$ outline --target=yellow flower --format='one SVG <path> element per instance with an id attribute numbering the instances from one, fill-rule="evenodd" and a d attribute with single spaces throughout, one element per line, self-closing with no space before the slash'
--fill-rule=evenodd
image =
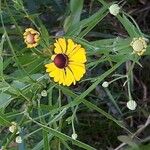
<path id="1" fill-rule="evenodd" d="M 81 47 L 81 45 L 75 43 L 70 39 L 66 40 L 65 38 L 59 38 L 54 44 L 55 48 L 54 49 L 55 54 L 51 57 L 52 61 L 53 62 L 45 65 L 46 69 L 46 72 L 50 73 L 49 74 L 49 76 L 54 78 L 54 81 L 64 85 L 69 86 L 73 83 L 75 86 L 76 82 L 77 81 L 78 81 L 82 78 L 86 71 L 85 68 L 85 62 L 87 62 L 85 49 Z"/>
<path id="2" fill-rule="evenodd" d="M 27 28 L 24 33 L 23 35 L 24 37 L 24 42 L 26 43 L 27 47 L 27 48 L 31 48 L 36 47 L 39 43 L 40 37 L 40 33 L 37 31 L 31 28 Z"/>
<path id="3" fill-rule="evenodd" d="M 129 44 L 131 45 L 133 49 L 133 53 L 139 55 L 139 56 L 144 55 L 142 54 L 146 51 L 147 45 L 147 44 L 144 38 L 140 37 L 138 38 L 133 38 L 132 42 Z"/>

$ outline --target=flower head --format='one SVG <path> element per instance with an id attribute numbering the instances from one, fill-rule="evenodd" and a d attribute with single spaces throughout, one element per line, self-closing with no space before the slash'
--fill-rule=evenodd
<path id="1" fill-rule="evenodd" d="M 120 10 L 120 8 L 118 4 L 112 4 L 109 8 L 110 15 L 111 14 L 115 16 L 117 16 Z"/>
<path id="2" fill-rule="evenodd" d="M 109 84 L 107 81 L 104 81 L 102 84 L 103 87 L 106 88 L 110 85 Z"/>
<path id="3" fill-rule="evenodd" d="M 26 43 L 27 47 L 27 48 L 31 48 L 36 47 L 39 43 L 40 37 L 40 33 L 37 31 L 31 28 L 27 28 L 24 33 L 23 35 L 24 37 L 24 42 Z"/>
<path id="4" fill-rule="evenodd" d="M 41 96 L 46 97 L 47 97 L 47 92 L 48 91 L 44 90 L 41 92 Z"/>
<path id="5" fill-rule="evenodd" d="M 72 135 L 72 139 L 76 140 L 78 136 L 76 133 L 73 133 Z"/>
<path id="6" fill-rule="evenodd" d="M 51 57 L 52 61 L 53 62 L 45 65 L 46 69 L 46 72 L 50 73 L 49 74 L 49 76 L 54 78 L 54 81 L 64 85 L 70 86 L 73 82 L 74 86 L 76 83 L 76 81 L 78 81 L 82 78 L 86 71 L 85 72 L 85 68 L 86 56 L 85 49 L 80 46 L 82 45 L 76 44 L 72 41 L 74 40 L 69 39 L 67 40 L 64 38 L 59 38 L 54 44 L 55 47 L 54 52 L 55 54 Z"/>
<path id="7" fill-rule="evenodd" d="M 15 132 L 15 131 L 17 128 L 17 123 L 15 122 L 11 122 L 11 127 L 10 125 L 9 130 L 11 133 Z"/>
<path id="8" fill-rule="evenodd" d="M 133 38 L 132 42 L 129 44 L 131 45 L 133 49 L 133 53 L 134 53 L 140 56 L 144 54 L 143 53 L 146 51 L 147 45 L 146 40 L 144 38 L 140 37 L 138 38 Z"/>
<path id="9" fill-rule="evenodd" d="M 127 108 L 131 110 L 135 110 L 137 106 L 137 103 L 133 100 L 129 100 L 127 103 Z"/>
<path id="10" fill-rule="evenodd" d="M 18 143 L 22 143 L 22 139 L 21 136 L 17 136 L 15 140 L 17 144 Z"/>

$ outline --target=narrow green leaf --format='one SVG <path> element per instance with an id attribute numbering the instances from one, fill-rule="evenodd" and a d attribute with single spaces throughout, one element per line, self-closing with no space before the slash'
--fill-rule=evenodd
<path id="1" fill-rule="evenodd" d="M 72 26 L 71 26 L 67 32 L 67 36 L 69 36 L 78 35 L 82 29 L 86 28 L 86 30 L 84 30 L 84 34 L 91 30 L 100 20 L 106 16 L 107 8 L 108 7 L 102 7 L 101 9 L 88 18 L 85 19 L 79 22 L 79 23 Z"/>
<path id="2" fill-rule="evenodd" d="M 136 141 L 129 136 L 124 135 L 120 135 L 119 137 L 118 135 L 118 140 L 129 145 L 130 146 L 134 148 L 138 148 L 138 145 L 136 143 L 138 142 Z"/>
<path id="3" fill-rule="evenodd" d="M 49 145 L 48 132 L 44 130 L 43 129 L 43 133 L 44 145 L 44 150 L 49 150 Z"/>
<path id="4" fill-rule="evenodd" d="M 44 141 L 44 139 L 43 139 L 37 144 L 36 145 L 36 146 L 31 149 L 33 150 L 39 150 L 43 149 Z M 50 134 L 48 137 L 49 142 L 51 140 L 53 136 Z"/>
<path id="5" fill-rule="evenodd" d="M 3 58 L 4 57 L 0 56 L 0 77 L 4 76 L 3 75 Z"/>
<path id="6" fill-rule="evenodd" d="M 11 95 L 4 93 L 0 93 L 0 109 L 3 108 L 7 107 L 7 106 L 12 100 Z"/>
<path id="7" fill-rule="evenodd" d="M 79 37 L 83 37 L 88 33 L 101 21 L 108 13 L 109 12 L 105 11 L 105 8 L 103 12 L 102 10 L 101 12 L 97 18 L 94 19 L 96 20 L 94 20 L 90 23 L 89 24 L 79 35 Z"/>
<path id="8" fill-rule="evenodd" d="M 120 66 L 125 60 L 121 60 L 123 61 L 119 62 L 110 69 L 103 74 L 97 78 L 97 81 L 93 83 L 90 87 L 79 96 L 78 97 L 73 100 L 78 102 L 78 103 L 82 102 L 82 99 L 86 97 L 89 93 L 95 89 L 98 84 L 102 81 L 110 74 Z"/>
<path id="9" fill-rule="evenodd" d="M 69 29 L 73 27 L 71 26 L 78 25 L 79 21 L 80 21 L 80 17 L 82 12 L 83 4 L 84 0 L 70 0 L 70 8 L 71 12 L 70 17 L 69 15 L 65 21 L 64 26 L 65 31 L 69 30 L 71 30 Z"/>
<path id="10" fill-rule="evenodd" d="M 123 115 L 118 105 L 112 95 L 108 88 L 104 88 L 110 100 L 110 101 L 114 106 L 120 115 Z"/>
<path id="11" fill-rule="evenodd" d="M 10 123 L 3 113 L 0 112 L 0 125 L 5 126 L 9 126 L 10 124 Z"/>
<path id="12" fill-rule="evenodd" d="M 44 130 L 51 133 L 52 134 L 57 137 L 65 141 L 71 141 L 72 143 L 73 144 L 86 150 L 96 150 L 96 149 L 84 143 L 77 140 L 75 140 L 68 136 L 60 132 L 55 129 L 48 127 L 34 120 L 30 117 L 28 116 L 30 120 L 31 120 L 38 125 L 42 127 L 43 127 Z"/>
<path id="13" fill-rule="evenodd" d="M 133 23 L 123 14 L 123 16 L 117 15 L 118 20 L 120 21 L 130 36 L 131 38 L 132 36 L 132 38 L 141 36 L 141 32 L 140 34 L 138 30 Z"/>

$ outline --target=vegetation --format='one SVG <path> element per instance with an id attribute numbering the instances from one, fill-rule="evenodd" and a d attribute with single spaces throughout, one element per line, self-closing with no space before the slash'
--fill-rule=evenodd
<path id="1" fill-rule="evenodd" d="M 0 0 L 0 67 L 0 146 L 2 150 L 66 150 L 150 150 L 150 129 L 149 131 L 150 118 L 149 114 L 150 108 L 149 94 L 150 72 L 149 59 L 150 52 L 149 37 L 150 29 L 149 14 L 149 3 L 144 0 L 113 1 L 99 0 L 38 0 Z M 74 69 L 69 66 L 73 60 L 74 64 Z M 74 57 L 69 55 L 69 49 Z M 78 55 L 74 54 L 77 50 Z M 60 48 L 63 52 L 59 52 Z M 52 63 L 55 68 L 52 68 Z"/>

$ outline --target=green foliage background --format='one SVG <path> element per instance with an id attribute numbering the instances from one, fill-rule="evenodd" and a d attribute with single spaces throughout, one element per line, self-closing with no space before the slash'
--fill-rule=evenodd
<path id="1" fill-rule="evenodd" d="M 89 150 L 115 148 L 122 142 L 126 143 L 123 149 L 135 148 L 139 149 L 144 146 L 150 148 L 145 144 L 149 143 L 149 131 L 146 127 L 142 135 L 138 132 L 138 126 L 144 124 L 149 115 L 149 101 L 142 99 L 143 91 L 137 84 L 139 80 L 135 77 L 141 72 L 146 72 L 142 66 L 144 61 L 149 61 L 150 48 L 148 44 L 147 50 L 142 59 L 136 55 L 132 55 L 132 47 L 129 45 L 134 37 L 144 37 L 149 39 L 148 35 L 142 31 L 132 17 L 128 14 L 122 8 L 120 14 L 115 17 L 109 14 L 109 6 L 112 4 L 102 0 L 92 0 L 88 2 L 83 0 L 23 0 L 14 0 L 10 1 L 4 0 L 0 2 L 0 16 L 1 20 L 0 31 L 1 36 L 0 47 L 0 139 L 0 143 L 3 148 L 13 150 L 17 149 L 22 150 L 41 150 L 39 149 L 50 150 L 70 149 L 77 150 L 84 149 Z M 44 64 L 48 63 L 53 52 L 53 44 L 56 38 L 63 37 L 70 38 L 79 43 L 86 49 L 87 53 L 88 61 L 86 65 L 87 71 L 85 76 L 76 86 L 64 87 L 53 82 L 45 72 Z M 37 48 L 27 49 L 23 39 L 24 30 L 29 27 L 33 27 L 41 33 L 41 40 L 40 44 Z M 16 132 L 10 133 L 8 129 L 12 121 L 17 122 L 23 142 L 20 144 L 15 144 Z M 138 107 L 135 111 L 131 111 L 126 108 L 126 104 L 129 99 L 133 99 L 138 102 Z M 123 33 L 114 34 L 117 29 L 113 29 L 109 21 L 115 20 Z M 106 80 L 112 82 L 105 90 L 101 85 Z M 149 72 L 142 76 L 149 84 Z M 77 140 L 70 138 L 74 131 L 78 136 Z M 47 96 L 43 97 L 40 92 L 47 90 Z M 148 63 L 144 63 L 147 64 L 146 69 L 150 69 Z M 124 6 L 124 2 L 119 4 Z M 127 1 L 126 3 L 133 3 Z M 122 85 L 126 82 L 125 86 Z"/>

